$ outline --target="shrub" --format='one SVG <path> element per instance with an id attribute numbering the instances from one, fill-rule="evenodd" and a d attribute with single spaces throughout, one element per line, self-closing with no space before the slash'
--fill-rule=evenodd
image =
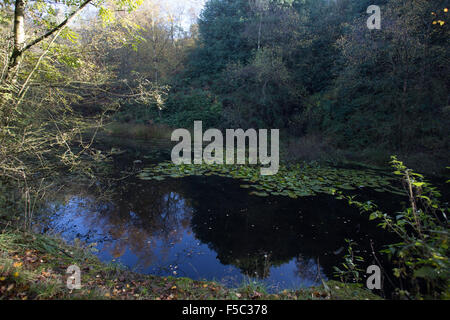
<path id="1" fill-rule="evenodd" d="M 394 275 L 400 282 L 402 289 L 397 289 L 397 293 L 402 297 L 417 299 L 426 298 L 449 298 L 448 280 L 450 276 L 448 237 L 448 223 L 447 216 L 450 211 L 447 204 L 442 204 L 439 200 L 440 194 L 438 190 L 425 180 L 422 175 L 414 172 L 393 156 L 391 163 L 395 170 L 394 174 L 401 177 L 405 191 L 409 198 L 409 206 L 401 211 L 394 214 L 384 213 L 373 203 L 369 201 L 364 203 L 357 201 L 352 197 L 346 197 L 351 205 L 355 205 L 363 212 L 368 214 L 371 220 L 380 220 L 379 226 L 394 233 L 399 237 L 400 241 L 389 245 L 380 252 L 386 254 L 395 266 L 393 270 Z"/>

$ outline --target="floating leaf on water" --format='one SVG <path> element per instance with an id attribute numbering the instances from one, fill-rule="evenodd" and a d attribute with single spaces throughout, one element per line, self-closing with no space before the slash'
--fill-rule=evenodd
<path id="1" fill-rule="evenodd" d="M 241 187 L 245 189 L 254 188 L 258 190 L 257 195 L 266 196 L 270 194 L 286 196 L 293 198 L 311 196 L 320 193 L 335 194 L 336 189 L 351 190 L 355 190 L 363 186 L 374 189 L 378 192 L 388 192 L 403 195 L 400 190 L 392 185 L 392 175 L 381 175 L 381 172 L 372 172 L 368 170 L 352 169 L 340 169 L 329 167 L 319 165 L 315 163 L 308 163 L 298 164 L 291 166 L 281 165 L 277 175 L 269 176 L 261 176 L 259 166 L 225 165 L 209 165 L 205 164 L 199 165 L 190 165 L 186 164 L 176 165 L 170 162 L 165 162 L 153 167 L 146 167 L 136 176 L 143 180 L 155 180 L 162 181 L 165 177 L 180 178 L 190 176 L 209 176 L 213 175 L 223 177 L 238 179 L 249 184 L 242 184 Z"/>
<path id="2" fill-rule="evenodd" d="M 269 194 L 265 192 L 260 192 L 254 191 L 249 193 L 251 194 L 249 195 L 254 195 L 262 197 L 266 197 L 270 195 Z"/>

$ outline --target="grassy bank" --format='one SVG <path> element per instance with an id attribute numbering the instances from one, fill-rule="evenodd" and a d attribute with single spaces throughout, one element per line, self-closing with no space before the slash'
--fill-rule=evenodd
<path id="1" fill-rule="evenodd" d="M 0 234 L 0 299 L 145 299 L 162 300 L 185 299 L 291 299 L 296 300 L 315 299 L 381 299 L 369 291 L 356 286 L 329 280 L 324 286 L 293 291 L 288 290 L 275 294 L 269 294 L 263 287 L 253 284 L 244 284 L 238 288 L 227 288 L 215 282 L 197 281 L 186 278 L 162 277 L 138 274 L 113 265 L 104 264 L 95 257 L 88 248 L 68 245 L 60 239 L 43 235 L 22 232 L 17 230 L 7 229 Z M 75 290 L 69 290 L 66 285 L 68 276 L 65 271 L 69 265 L 78 265 L 81 270 L 81 289 Z"/>

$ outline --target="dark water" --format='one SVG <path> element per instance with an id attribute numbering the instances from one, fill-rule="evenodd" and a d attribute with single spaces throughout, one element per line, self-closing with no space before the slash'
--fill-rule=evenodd
<path id="1" fill-rule="evenodd" d="M 283 197 L 259 197 L 248 194 L 248 190 L 238 187 L 241 183 L 228 178 L 209 176 L 155 181 L 142 181 L 132 177 L 114 182 L 109 189 L 108 200 L 104 200 L 95 192 L 85 186 L 75 186 L 50 203 L 50 229 L 70 241 L 77 239 L 96 246 L 96 253 L 102 261 L 119 263 L 133 270 L 144 273 L 168 276 L 184 276 L 196 279 L 216 280 L 228 285 L 240 285 L 244 281 L 262 281 L 272 291 L 288 288 L 297 288 L 314 285 L 333 277 L 333 267 L 342 263 L 346 248 L 345 239 L 352 239 L 359 243 L 362 256 L 366 258 L 364 268 L 374 263 L 369 241 L 373 240 L 377 249 L 391 239 L 373 222 L 343 201 L 327 195 L 294 199 Z M 114 175 L 133 167 L 133 161 L 153 162 L 169 157 L 169 148 L 152 143 L 143 144 L 115 141 L 115 145 L 128 152 L 114 158 Z M 364 194 L 367 199 L 380 200 L 383 207 L 393 207 L 399 200 L 388 197 L 392 203 L 380 199 L 383 194 L 371 192 Z"/>

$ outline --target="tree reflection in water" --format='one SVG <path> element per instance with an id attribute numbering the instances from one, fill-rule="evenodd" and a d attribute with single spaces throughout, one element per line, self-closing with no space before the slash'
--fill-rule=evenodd
<path id="1" fill-rule="evenodd" d="M 104 261 L 117 261 L 126 266 L 141 272 L 164 275 L 186 276 L 197 279 L 214 279 L 232 284 L 248 278 L 262 280 L 278 288 L 295 288 L 317 284 L 320 280 L 332 277 L 333 267 L 342 262 L 342 255 L 332 254 L 339 248 L 345 245 L 345 238 L 351 238 L 366 246 L 374 236 L 382 237 L 377 226 L 344 202 L 327 195 L 297 199 L 281 197 L 256 197 L 239 187 L 240 182 L 226 178 L 212 176 L 208 177 L 189 177 L 181 179 L 167 179 L 163 181 L 142 181 L 131 178 L 117 182 L 111 190 L 108 200 L 104 200 L 96 193 L 82 187 L 67 193 L 62 200 L 55 200 L 51 203 L 52 211 L 56 213 L 51 216 L 50 227 L 68 240 L 79 239 L 88 243 L 97 243 L 98 255 Z"/>
<path id="2" fill-rule="evenodd" d="M 135 255 L 138 262 L 134 267 L 139 268 L 146 268 L 167 255 L 175 243 L 182 241 L 183 232 L 188 229 L 192 211 L 188 202 L 179 194 L 174 191 L 170 183 L 146 186 L 143 190 L 140 184 L 136 183 L 131 187 L 115 194 L 108 203 L 96 202 L 92 195 L 74 196 L 65 201 L 51 204 L 55 213 L 51 219 L 50 227 L 55 231 L 62 234 L 66 239 L 73 240 L 77 238 L 88 243 L 99 243 L 102 251 L 106 251 L 114 258 L 119 258 L 129 251 Z M 158 245 L 159 256 L 154 256 Z"/>

